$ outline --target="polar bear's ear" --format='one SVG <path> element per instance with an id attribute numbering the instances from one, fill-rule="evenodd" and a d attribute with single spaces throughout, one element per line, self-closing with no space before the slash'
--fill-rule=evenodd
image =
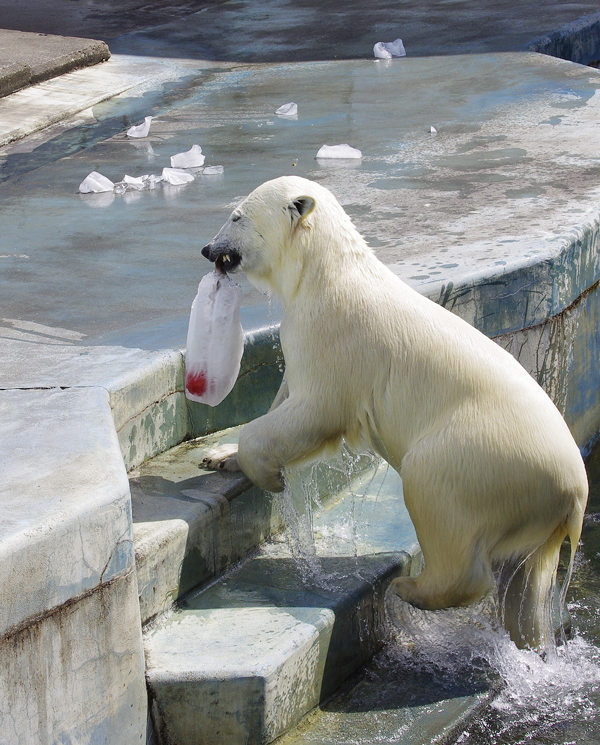
<path id="1" fill-rule="evenodd" d="M 315 199 L 309 196 L 303 196 L 293 200 L 288 206 L 293 218 L 299 219 L 304 218 L 313 212 L 316 206 L 316 202 Z"/>

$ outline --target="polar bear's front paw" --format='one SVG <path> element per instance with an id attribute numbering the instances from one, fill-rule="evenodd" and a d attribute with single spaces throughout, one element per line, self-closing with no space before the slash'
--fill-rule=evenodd
<path id="1" fill-rule="evenodd" d="M 199 467 L 209 470 L 224 470 L 230 472 L 236 472 L 241 470 L 237 460 L 237 445 L 231 444 L 219 446 L 207 452 Z"/>

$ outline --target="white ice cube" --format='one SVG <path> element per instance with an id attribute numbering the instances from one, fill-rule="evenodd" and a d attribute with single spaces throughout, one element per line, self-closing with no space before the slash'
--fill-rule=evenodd
<path id="1" fill-rule="evenodd" d="M 170 159 L 172 169 L 173 168 L 193 168 L 203 166 L 206 157 L 202 153 L 202 148 L 196 144 L 188 151 L 173 155 Z"/>
<path id="2" fill-rule="evenodd" d="M 133 126 L 127 130 L 127 136 L 134 138 L 142 138 L 148 135 L 152 118 L 151 116 L 147 116 L 142 124 Z"/>
<path id="3" fill-rule="evenodd" d="M 276 110 L 275 114 L 281 117 L 297 117 L 298 111 L 298 107 L 296 103 L 291 102 L 281 106 Z"/>
<path id="4" fill-rule="evenodd" d="M 320 148 L 316 156 L 317 159 L 327 159 L 331 158 L 346 159 L 358 159 L 362 158 L 362 153 L 359 149 L 354 148 L 347 144 L 333 145 L 335 146 L 324 145 Z"/>
<path id="5" fill-rule="evenodd" d="M 221 165 L 215 165 L 211 166 L 208 166 L 203 169 L 202 175 L 216 175 L 224 173 L 224 167 Z"/>
<path id="6" fill-rule="evenodd" d="M 165 167 L 162 172 L 162 179 L 172 185 L 181 185 L 190 182 L 195 179 L 193 175 L 184 170 Z"/>
<path id="7" fill-rule="evenodd" d="M 406 52 L 402 40 L 399 38 L 392 42 L 377 42 L 374 46 L 373 50 L 375 58 L 384 59 L 391 59 L 393 56 L 397 58 L 406 56 Z"/>
<path id="8" fill-rule="evenodd" d="M 431 124 L 430 129 L 431 134 L 435 134 L 437 133 L 437 129 L 432 125 Z"/>
<path id="9" fill-rule="evenodd" d="M 92 171 L 82 182 L 79 187 L 79 192 L 84 193 L 91 193 L 112 192 L 114 188 L 114 183 L 109 179 L 96 171 Z"/>
<path id="10" fill-rule="evenodd" d="M 140 191 L 145 188 L 146 184 L 147 177 L 133 177 L 126 175 L 123 178 L 123 182 L 131 189 Z"/>
<path id="11" fill-rule="evenodd" d="M 156 188 L 156 184 L 163 180 L 162 176 L 157 176 L 154 174 L 150 174 L 142 177 L 147 185 L 149 190 L 153 190 Z"/>

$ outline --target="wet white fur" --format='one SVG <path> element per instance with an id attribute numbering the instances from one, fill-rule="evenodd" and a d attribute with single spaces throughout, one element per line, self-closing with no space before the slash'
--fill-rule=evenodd
<path id="1" fill-rule="evenodd" d="M 343 437 L 356 446 L 367 444 L 383 456 L 402 476 L 406 502 L 425 558 L 424 568 L 418 578 L 396 578 L 392 587 L 400 597 L 421 608 L 434 609 L 470 604 L 494 587 L 492 568 L 505 561 L 515 571 L 505 577 L 501 592 L 506 594 L 505 625 L 517 645 L 539 648 L 550 642 L 549 598 L 561 543 L 568 533 L 574 553 L 580 534 L 588 487 L 581 455 L 560 413 L 542 389 L 510 354 L 458 317 L 412 290 L 376 258 L 333 195 L 320 185 L 297 177 L 283 177 L 261 185 L 237 208 L 211 244 L 219 252 L 238 251 L 249 280 L 281 297 L 284 311 L 280 334 L 285 361 L 285 381 L 270 412 L 242 428 L 237 459 L 243 471 L 258 485 L 273 492 L 282 489 L 281 469 L 337 445 Z M 228 467 L 235 468 L 235 454 L 229 453 Z"/>

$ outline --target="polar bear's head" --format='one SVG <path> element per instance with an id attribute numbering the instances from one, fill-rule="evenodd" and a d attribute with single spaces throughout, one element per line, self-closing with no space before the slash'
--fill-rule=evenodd
<path id="1" fill-rule="evenodd" d="M 335 253 L 343 243 L 347 244 L 350 235 L 362 242 L 352 223 L 331 192 L 316 183 L 300 177 L 288 176 L 266 182 L 253 191 L 234 211 L 214 239 L 202 249 L 202 255 L 229 271 L 239 267 L 246 272 L 251 282 L 260 288 L 285 295 L 284 283 L 289 286 L 296 284 L 306 264 L 326 251 Z"/>

